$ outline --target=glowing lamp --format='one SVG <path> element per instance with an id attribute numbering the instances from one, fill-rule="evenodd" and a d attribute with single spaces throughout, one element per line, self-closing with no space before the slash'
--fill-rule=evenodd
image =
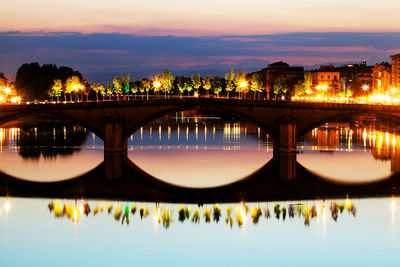
<path id="1" fill-rule="evenodd" d="M 244 81 L 240 83 L 240 87 L 245 88 L 243 87 L 247 87 L 247 81 Z"/>
<path id="2" fill-rule="evenodd" d="M 9 100 L 12 101 L 10 102 L 14 104 L 19 103 L 21 102 L 21 98 L 19 97 L 13 97 Z"/>
<path id="3" fill-rule="evenodd" d="M 365 92 L 366 91 L 369 89 L 369 86 L 367 85 L 363 85 L 362 88 Z"/>
<path id="4" fill-rule="evenodd" d="M 154 80 L 153 85 L 155 88 L 159 88 L 161 85 L 161 83 L 157 81 L 155 81 Z"/>
<path id="5" fill-rule="evenodd" d="M 7 94 L 8 94 L 12 91 L 11 90 L 9 87 L 5 87 L 7 88 L 4 88 L 4 92 Z"/>

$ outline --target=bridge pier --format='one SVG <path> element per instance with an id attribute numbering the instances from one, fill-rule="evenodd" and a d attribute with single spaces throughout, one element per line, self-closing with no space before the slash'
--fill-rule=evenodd
<path id="1" fill-rule="evenodd" d="M 282 118 L 279 123 L 279 140 L 274 143 L 274 157 L 278 159 L 279 165 L 280 179 L 287 181 L 293 181 L 296 177 L 296 121 L 291 118 Z"/>
<path id="2" fill-rule="evenodd" d="M 119 120 L 114 119 L 106 122 L 105 126 L 104 149 L 104 164 L 105 168 L 104 173 L 106 179 L 111 181 L 120 180 L 122 177 L 122 167 L 123 161 L 127 156 L 127 140 L 123 134 L 123 123 Z"/>
<path id="3" fill-rule="evenodd" d="M 117 153 L 126 152 L 127 150 L 127 140 L 128 139 L 124 138 L 123 131 L 123 126 L 122 122 L 114 120 L 110 121 L 105 124 L 105 130 L 104 135 L 105 133 L 104 142 L 104 151 L 110 153 Z"/>
<path id="4" fill-rule="evenodd" d="M 276 145 L 275 143 L 273 148 L 280 152 L 291 153 L 296 152 L 296 122 L 294 119 L 290 118 L 284 118 L 280 120 L 279 125 L 279 139 Z"/>

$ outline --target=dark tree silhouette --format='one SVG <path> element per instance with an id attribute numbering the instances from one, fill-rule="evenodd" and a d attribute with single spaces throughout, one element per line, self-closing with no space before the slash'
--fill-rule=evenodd
<path id="1" fill-rule="evenodd" d="M 61 79 L 64 83 L 68 77 L 74 76 L 78 76 L 82 81 L 82 76 L 79 71 L 75 71 L 71 68 L 63 66 L 59 68 L 53 64 L 45 64 L 41 66 L 36 62 L 27 64 L 23 64 L 17 71 L 15 83 L 15 86 L 18 93 L 23 96 L 25 100 L 31 101 L 35 99 L 43 100 L 48 98 L 48 91 L 52 84 L 54 79 Z"/>

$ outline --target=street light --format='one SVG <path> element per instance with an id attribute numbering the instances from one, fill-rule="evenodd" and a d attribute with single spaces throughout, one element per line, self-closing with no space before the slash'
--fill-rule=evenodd
<path id="1" fill-rule="evenodd" d="M 153 85 L 155 88 L 159 88 L 161 85 L 161 83 L 157 81 L 155 81 L 154 80 Z"/>
<path id="2" fill-rule="evenodd" d="M 365 84 L 365 85 L 362 86 L 362 89 L 363 91 L 367 91 L 369 88 L 369 86 Z"/>

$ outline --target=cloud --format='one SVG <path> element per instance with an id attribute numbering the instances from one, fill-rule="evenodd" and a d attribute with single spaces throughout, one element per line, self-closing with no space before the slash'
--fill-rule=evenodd
<path id="1" fill-rule="evenodd" d="M 295 33 L 237 36 L 189 37 L 165 36 L 144 36 L 116 33 L 101 33 L 87 34 L 76 32 L 10 32 L 0 32 L 0 71 L 14 73 L 21 64 L 34 61 L 41 63 L 52 63 L 70 66 L 84 73 L 103 72 L 130 72 L 147 74 L 165 67 L 181 72 L 206 71 L 222 73 L 231 68 L 243 68 L 250 71 L 263 68 L 268 64 L 275 61 L 285 61 L 293 65 L 314 65 L 329 62 L 338 64 L 352 62 L 367 61 L 371 64 L 381 61 L 390 61 L 389 55 L 399 52 L 400 33 Z"/>

